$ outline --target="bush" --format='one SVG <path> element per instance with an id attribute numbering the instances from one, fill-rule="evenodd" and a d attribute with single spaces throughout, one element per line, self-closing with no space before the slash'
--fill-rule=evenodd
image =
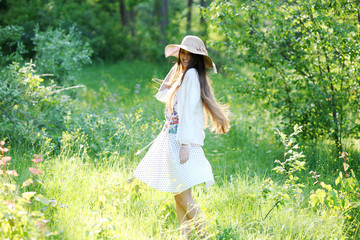
<path id="1" fill-rule="evenodd" d="M 39 26 L 40 32 L 50 28 L 55 29 L 61 27 L 65 29 L 70 28 L 75 22 L 79 30 L 83 33 L 83 37 L 90 43 L 92 49 L 94 49 L 94 59 L 113 60 L 119 59 L 132 53 L 132 45 L 128 29 L 121 25 L 121 17 L 119 11 L 119 1 L 115 1 L 111 2 L 107 1 L 82 1 L 60 0 L 47 1 L 41 0 L 37 1 L 17 0 L 2 1 L 3 9 L 0 8 L 0 25 L 20 25 L 24 27 L 25 31 L 24 41 L 27 49 L 29 50 L 29 58 L 34 57 L 34 53 L 30 51 L 33 50 L 32 39 L 35 35 L 34 30 L 34 26 Z"/>
<path id="2" fill-rule="evenodd" d="M 343 138 L 354 136 L 359 137 L 360 123 L 358 119 L 359 107 L 359 77 L 358 72 L 360 60 L 360 49 L 358 43 L 360 41 L 358 11 L 359 4 L 353 1 L 318 1 L 312 0 L 290 1 L 266 1 L 262 0 L 248 1 L 213 1 L 207 14 L 216 31 L 224 36 L 225 41 L 218 44 L 236 65 L 252 65 L 257 67 L 256 71 L 247 77 L 238 77 L 238 91 L 257 101 L 262 100 L 266 103 L 276 108 L 275 112 L 283 117 L 283 123 L 289 130 L 293 124 L 298 123 L 304 126 L 304 136 L 314 140 L 322 136 L 332 138 L 340 151 Z"/>
<path id="3" fill-rule="evenodd" d="M 340 171 L 338 176 L 333 184 L 326 184 L 323 182 L 319 182 L 320 175 L 313 171 L 311 171 L 312 177 L 316 180 L 314 184 L 318 184 L 319 187 L 311 192 L 309 202 L 311 207 L 316 211 L 320 213 L 325 211 L 329 213 L 329 215 L 338 216 L 341 214 L 344 218 L 348 227 L 345 231 L 350 236 L 355 239 L 360 238 L 360 202 L 359 204 L 360 196 L 360 186 L 358 178 L 353 170 L 350 166 L 350 160 L 347 152 L 343 152 L 340 157 L 343 159 L 343 166 L 344 172 Z"/>
<path id="4" fill-rule="evenodd" d="M 26 64 L 21 68 L 17 62 L 0 71 L 0 90 L 2 97 L 0 104 L 0 131 L 3 137 L 7 137 L 13 143 L 34 145 L 47 141 L 47 138 L 58 140 L 61 133 L 65 128 L 66 117 L 71 113 L 73 100 L 69 96 L 62 94 L 56 85 L 46 87 L 42 85 L 43 80 L 40 75 L 37 75 L 34 69 L 35 65 L 31 63 Z"/>
<path id="5" fill-rule="evenodd" d="M 43 74 L 54 74 L 56 80 L 61 84 L 66 84 L 73 83 L 73 73 L 81 69 L 82 65 L 92 62 L 90 58 L 93 51 L 92 51 L 87 42 L 84 42 L 74 26 L 72 26 L 67 33 L 64 29 L 54 29 L 50 28 L 44 32 L 40 32 L 38 27 L 35 30 L 35 35 L 34 40 L 36 55 L 35 54 L 36 63 L 39 72 Z"/>
<path id="6" fill-rule="evenodd" d="M 33 177 L 34 181 L 30 179 L 24 182 L 21 187 L 18 185 L 13 183 L 12 177 L 17 177 L 18 173 L 14 170 L 7 170 L 7 165 L 11 162 L 11 157 L 5 156 L 9 149 L 5 146 L 5 142 L 1 140 L 0 145 L 1 154 L 0 157 L 0 226 L 0 239 L 48 239 L 49 236 L 57 235 L 57 232 L 51 232 L 47 226 L 47 223 L 51 221 L 45 218 L 44 211 L 57 205 L 56 201 L 47 199 L 42 195 L 33 190 L 28 192 L 25 191 L 21 193 L 19 189 L 23 189 L 31 184 L 36 185 L 36 175 L 41 174 L 41 170 L 31 167 L 28 170 L 33 173 Z M 32 160 L 36 165 L 43 160 L 40 156 L 37 156 Z M 42 207 L 39 212 L 35 207 L 36 204 L 38 208 Z"/>
<path id="7" fill-rule="evenodd" d="M 21 39 L 24 30 L 23 27 L 19 26 L 8 26 L 4 27 L 0 27 L 0 66 L 5 66 L 12 63 L 13 62 L 19 62 L 23 60 L 23 55 L 26 51 Z"/>

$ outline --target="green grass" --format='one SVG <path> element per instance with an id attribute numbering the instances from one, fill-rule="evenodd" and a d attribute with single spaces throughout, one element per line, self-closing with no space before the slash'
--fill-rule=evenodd
<path id="1" fill-rule="evenodd" d="M 59 205 L 55 211 L 46 211 L 46 216 L 51 219 L 50 228 L 59 232 L 55 239 L 178 239 L 179 234 L 172 194 L 156 191 L 136 180 L 132 184 L 127 182 L 144 153 L 135 156 L 135 152 L 145 146 L 160 132 L 163 122 L 163 105 L 154 98 L 156 85 L 151 78 L 163 78 L 171 66 L 167 63 L 120 62 L 115 64 L 106 64 L 87 67 L 77 74 L 78 84 L 84 84 L 87 88 L 79 90 L 80 104 L 69 120 L 69 132 L 63 133 L 61 151 L 57 154 L 46 154 L 51 147 L 44 145 L 40 152 L 46 157 L 40 168 L 45 172 L 40 178 L 43 183 L 41 191 L 46 197 L 55 199 Z M 308 174 L 309 168 L 299 176 L 306 186 L 302 194 L 291 197 L 286 205 L 274 209 L 264 221 L 265 216 L 273 206 L 275 199 L 264 199 L 262 194 L 264 180 L 270 177 L 281 182 L 274 172 L 274 159 L 282 159 L 283 151 L 278 136 L 274 135 L 274 128 L 278 120 L 272 116 L 271 111 L 261 109 L 256 105 L 237 95 L 231 79 L 219 74 L 212 76 L 214 87 L 218 97 L 231 105 L 232 119 L 232 129 L 227 135 L 214 135 L 207 130 L 204 151 L 212 166 L 216 182 L 214 186 L 207 188 L 201 185 L 194 188 L 193 193 L 207 220 L 207 226 L 211 239 L 346 239 L 344 222 L 340 215 L 332 215 L 325 210 L 318 212 L 308 206 L 308 200 L 313 182 Z M 12 149 L 13 154 L 24 160 L 14 163 L 24 176 L 28 165 L 25 159 L 31 159 L 31 150 Z M 20 175 L 19 183 L 28 178 Z M 326 176 L 329 180 L 334 177 Z M 301 146 L 304 150 L 308 146 Z"/>
<path id="2" fill-rule="evenodd" d="M 86 163 L 86 159 L 76 156 L 70 157 L 60 156 L 46 165 L 46 173 L 44 177 L 47 195 L 54 197 L 57 201 L 65 206 L 59 209 L 55 215 L 54 226 L 61 234 L 61 239 L 96 239 L 96 234 L 88 236 L 87 231 L 93 232 L 100 231 L 109 238 L 116 236 L 120 239 L 177 239 L 178 236 L 173 196 L 168 193 L 162 193 L 154 190 L 137 181 L 131 184 L 125 182 L 131 175 L 131 169 L 122 168 L 118 161 L 101 167 Z M 195 199 L 201 207 L 207 219 L 207 226 L 210 235 L 217 239 L 336 239 L 342 236 L 342 220 L 335 216 L 317 215 L 311 210 L 303 207 L 298 203 L 299 199 L 294 199 L 288 206 L 275 210 L 265 221 L 261 221 L 272 205 L 264 203 L 258 195 L 261 188 L 262 179 L 256 177 L 252 178 L 240 175 L 232 175 L 229 180 L 217 176 L 217 184 L 207 190 L 203 185 L 195 188 L 194 193 Z"/>

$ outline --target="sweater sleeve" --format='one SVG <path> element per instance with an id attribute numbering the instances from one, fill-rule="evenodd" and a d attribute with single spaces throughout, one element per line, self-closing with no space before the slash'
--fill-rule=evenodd
<path id="1" fill-rule="evenodd" d="M 193 143 L 196 138 L 196 134 L 198 133 L 198 129 L 196 129 L 195 118 L 196 112 L 200 108 L 196 108 L 201 102 L 200 85 L 198 73 L 196 69 L 192 68 L 186 72 L 182 83 L 178 90 L 178 105 L 179 123 L 177 135 L 177 140 L 182 144 L 189 144 Z"/>
<path id="2" fill-rule="evenodd" d="M 166 84 L 170 79 L 172 73 L 175 67 L 172 67 L 163 81 L 160 87 L 158 92 L 155 96 L 157 99 L 158 100 L 162 102 L 166 102 L 168 96 L 167 95 L 167 94 L 169 90 L 166 86 Z"/>

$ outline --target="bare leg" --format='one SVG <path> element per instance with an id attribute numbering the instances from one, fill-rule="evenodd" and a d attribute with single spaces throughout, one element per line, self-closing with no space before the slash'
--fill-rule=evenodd
<path id="1" fill-rule="evenodd" d="M 187 234 L 189 233 L 189 221 L 194 220 L 196 220 L 194 218 L 201 216 L 202 213 L 200 209 L 193 199 L 191 193 L 191 189 L 189 189 L 185 191 L 178 194 L 174 196 L 176 203 L 176 209 L 177 211 L 180 228 L 185 227 L 186 231 L 188 231 Z M 197 229 L 201 234 L 199 235 L 204 235 L 203 233 L 205 229 L 205 222 L 201 221 L 197 222 L 195 222 L 195 226 Z"/>
<path id="2" fill-rule="evenodd" d="M 185 211 L 176 201 L 176 209 L 179 226 L 180 227 L 181 235 L 185 237 L 186 239 L 190 234 L 190 230 L 191 232 L 190 224 L 187 222 L 190 220 L 187 216 Z"/>

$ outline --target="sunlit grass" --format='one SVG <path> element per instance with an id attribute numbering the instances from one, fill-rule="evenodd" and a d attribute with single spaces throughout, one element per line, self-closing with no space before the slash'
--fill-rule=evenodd
<path id="1" fill-rule="evenodd" d="M 130 184 L 126 181 L 131 175 L 132 170 L 136 163 L 131 164 L 126 168 L 121 168 L 121 163 L 111 158 L 112 164 L 97 166 L 87 163 L 86 159 L 76 155 L 72 157 L 60 156 L 47 162 L 46 171 L 43 181 L 46 185 L 46 194 L 57 199 L 61 207 L 54 216 L 53 227 L 61 232 L 60 239 L 94 239 L 98 236 L 116 237 L 120 239 L 177 239 L 178 235 L 173 196 L 169 194 L 156 191 L 137 181 Z M 207 220 L 207 229 L 213 239 L 338 239 L 342 234 L 342 220 L 337 217 L 315 214 L 311 209 L 303 208 L 299 202 L 304 199 L 295 199 L 287 206 L 273 211 L 267 219 L 263 221 L 264 216 L 271 207 L 271 202 L 264 201 L 260 195 L 262 179 L 258 177 L 252 177 L 236 174 L 224 179 L 222 176 L 217 176 L 215 185 L 208 189 L 201 185 L 194 189 L 194 197 L 201 207 Z"/>
<path id="2" fill-rule="evenodd" d="M 71 114 L 68 120 L 71 131 L 63 132 L 61 148 L 58 154 L 51 153 L 51 143 L 45 143 L 40 151 L 46 160 L 41 164 L 43 185 L 42 192 L 49 198 L 54 198 L 58 203 L 57 210 L 47 214 L 51 220 L 51 229 L 59 232 L 58 239 L 178 239 L 179 235 L 173 198 L 172 194 L 155 191 L 138 181 L 127 183 L 133 171 L 146 151 L 138 155 L 134 154 L 149 143 L 162 130 L 164 106 L 153 97 L 156 92 L 156 85 L 150 78 L 163 78 L 171 64 L 152 64 L 140 62 L 121 62 L 114 64 L 106 64 L 86 67 L 77 77 L 78 83 L 88 86 L 79 92 L 80 101 L 77 112 Z M 304 194 L 291 198 L 289 203 L 273 210 L 264 221 L 265 216 L 273 206 L 274 201 L 264 199 L 262 195 L 263 180 L 270 177 L 276 181 L 279 177 L 273 172 L 274 160 L 283 158 L 283 149 L 274 133 L 278 119 L 272 116 L 271 110 L 265 110 L 236 94 L 236 89 L 231 79 L 220 74 L 212 76 L 215 92 L 220 100 L 230 104 L 232 129 L 227 135 L 215 135 L 207 130 L 204 148 L 205 153 L 212 166 L 216 184 L 208 189 L 202 185 L 194 188 L 194 196 L 206 216 L 208 231 L 211 239 L 345 239 L 343 218 L 329 215 L 326 211 L 319 214 L 308 207 L 308 196 L 313 187 L 313 181 L 308 173 L 310 169 L 303 171 L 301 177 L 305 185 Z M 337 154 L 327 145 L 309 146 L 300 147 L 311 159 L 318 159 L 311 170 L 323 170 L 325 180 L 333 179 L 332 173 L 324 162 L 336 161 Z M 21 182 L 28 177 L 20 174 L 30 164 L 20 160 L 30 158 L 32 153 L 14 149 L 14 155 L 18 159 L 14 164 L 19 171 Z M 359 142 L 350 139 L 348 145 L 359 150 Z"/>

